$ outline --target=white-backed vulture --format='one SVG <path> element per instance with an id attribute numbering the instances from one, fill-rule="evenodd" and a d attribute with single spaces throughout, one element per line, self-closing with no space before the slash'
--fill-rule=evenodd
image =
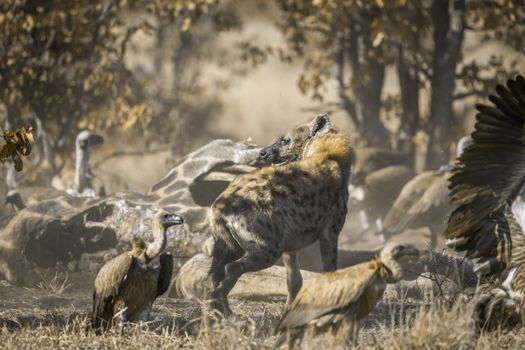
<path id="1" fill-rule="evenodd" d="M 453 167 L 447 165 L 436 171 L 426 171 L 416 176 L 405 184 L 396 200 L 387 214 L 383 222 L 383 232 L 386 237 L 389 238 L 410 228 L 415 229 L 424 227 L 428 227 L 431 231 L 430 242 L 430 247 L 434 249 L 437 247 L 437 240 L 439 236 L 443 231 L 446 219 L 451 210 L 449 202 L 448 184 L 448 180 L 452 174 Z M 457 154 L 460 155 L 466 147 L 472 143 L 471 138 L 467 136 L 460 139 L 457 144 Z"/>
<path id="2" fill-rule="evenodd" d="M 395 283 L 401 279 L 403 271 L 400 262 L 406 258 L 414 258 L 419 256 L 419 252 L 414 246 L 387 243 L 377 258 L 367 262 L 331 272 L 322 273 L 305 281 L 303 285 L 293 302 L 285 310 L 276 330 L 282 332 L 276 343 L 277 348 L 287 337 L 289 345 L 293 346 L 296 339 L 300 342 L 306 329 L 311 328 L 316 333 L 322 333 L 330 330 L 339 339 L 344 339 L 346 345 L 350 345 L 356 339 L 360 320 L 368 315 L 382 296 L 387 283 Z"/>
<path id="3" fill-rule="evenodd" d="M 426 171 L 417 175 L 403 187 L 399 195 L 384 219 L 383 224 L 383 233 L 387 239 L 410 228 L 414 229 L 424 227 L 428 227 L 431 231 L 431 240 L 430 244 L 431 248 L 435 248 L 437 243 L 436 238 L 441 231 L 449 211 L 448 196 L 448 184 L 447 180 L 451 173 L 447 170 L 445 171 Z"/>
<path id="4" fill-rule="evenodd" d="M 525 238 L 522 228 L 516 219 L 512 209 L 525 181 L 525 78 L 519 75 L 516 79 L 507 81 L 506 87 L 500 84 L 496 88 L 496 94 L 489 97 L 494 106 L 478 105 L 476 119 L 475 130 L 472 134 L 473 144 L 466 149 L 459 159 L 457 168 L 450 180 L 450 193 L 453 210 L 449 218 L 445 234 L 448 239 L 447 244 L 459 251 L 466 252 L 466 256 L 476 262 L 475 271 L 482 275 L 492 275 L 504 272 L 509 273 L 499 292 L 506 294 L 508 303 L 514 302 L 518 311 L 522 312 L 523 298 L 525 291 Z"/>
<path id="5" fill-rule="evenodd" d="M 132 250 L 124 253 L 107 262 L 100 270 L 95 281 L 93 300 L 93 328 L 97 330 L 105 330 L 118 323 L 121 333 L 125 322 L 130 321 L 146 321 L 149 317 L 153 301 L 167 290 L 170 284 L 173 267 L 171 255 L 165 253 L 161 254 L 166 245 L 166 230 L 171 226 L 182 224 L 182 218 L 170 212 L 161 211 L 152 219 L 153 242 L 146 244 L 142 242 L 134 244 Z"/>
<path id="6" fill-rule="evenodd" d="M 83 130 L 77 135 L 75 145 L 75 171 L 71 180 L 67 175 L 62 178 L 56 176 L 52 181 L 52 186 L 57 189 L 65 191 L 72 195 L 90 195 L 88 196 L 102 195 L 106 194 L 103 185 L 99 185 L 95 186 L 94 181 L 94 177 L 91 171 L 89 163 L 91 149 L 95 146 L 101 145 L 104 141 L 104 137 L 87 130 Z"/>
<path id="7" fill-rule="evenodd" d="M 416 175 L 414 171 L 406 166 L 402 165 L 392 165 L 376 170 L 364 177 L 361 185 L 357 187 L 353 183 L 350 190 L 350 197 L 355 208 L 356 206 L 360 212 L 361 223 L 364 230 L 371 225 L 377 225 L 380 230 L 381 221 L 392 207 L 400 192 L 404 185 Z"/>

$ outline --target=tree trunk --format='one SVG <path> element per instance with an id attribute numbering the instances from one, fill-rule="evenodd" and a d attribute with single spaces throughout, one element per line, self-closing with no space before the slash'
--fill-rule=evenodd
<path id="1" fill-rule="evenodd" d="M 384 78 L 384 65 L 371 62 L 368 62 L 363 75 L 363 80 L 361 85 L 357 85 L 356 96 L 356 117 L 360 122 L 361 135 L 368 141 L 370 146 L 389 148 L 389 134 L 382 122 L 380 118 L 381 95 Z"/>
<path id="2" fill-rule="evenodd" d="M 401 119 L 400 133 L 405 135 L 397 135 L 403 144 L 397 149 L 411 155 L 412 162 L 415 161 L 415 148 L 414 138 L 420 126 L 419 95 L 420 83 L 417 67 L 408 61 L 402 46 L 400 46 L 398 54 L 397 69 L 400 87 Z"/>
<path id="3" fill-rule="evenodd" d="M 431 83 L 430 122 L 429 132 L 430 134 L 429 149 L 426 168 L 436 168 L 441 164 L 448 163 L 450 156 L 449 152 L 452 139 L 451 127 L 454 127 L 453 108 L 453 98 L 455 83 L 455 74 L 456 66 L 460 58 L 464 32 L 464 22 L 465 0 L 434 0 L 431 9 L 434 30 L 433 37 L 434 42 L 433 71 Z"/>
<path id="4" fill-rule="evenodd" d="M 52 145 L 51 136 L 49 132 L 42 121 L 37 111 L 33 106 L 33 116 L 37 129 L 37 134 L 42 143 L 43 154 L 44 158 L 48 164 L 49 170 L 50 179 L 57 174 L 57 169 L 55 161 L 55 151 Z"/>
<path id="5" fill-rule="evenodd" d="M 336 41 L 335 50 L 335 55 L 334 60 L 336 67 L 336 77 L 338 92 L 338 96 L 340 100 L 342 106 L 349 116 L 353 128 L 357 130 L 358 123 L 356 119 L 356 114 L 354 101 L 351 100 L 346 91 L 347 87 L 345 83 L 345 67 L 346 59 L 345 54 L 346 50 L 345 43 L 345 38 L 342 33 L 338 33 Z"/>
<path id="6" fill-rule="evenodd" d="M 348 55 L 352 72 L 351 85 L 355 96 L 355 100 L 352 111 L 347 109 L 347 113 L 355 113 L 354 119 L 357 125 L 361 138 L 365 140 L 369 146 L 389 148 L 389 134 L 382 122 L 380 118 L 381 96 L 384 79 L 385 66 L 382 62 L 378 62 L 377 58 L 371 58 L 367 56 L 372 49 L 372 47 L 367 30 L 352 28 L 349 40 Z"/>

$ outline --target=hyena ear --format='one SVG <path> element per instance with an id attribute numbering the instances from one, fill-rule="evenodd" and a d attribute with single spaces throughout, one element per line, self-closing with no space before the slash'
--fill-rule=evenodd
<path id="1" fill-rule="evenodd" d="M 311 137 L 319 137 L 329 132 L 332 128 L 331 122 L 329 117 L 328 114 L 324 113 L 325 114 L 320 114 L 315 117 L 314 118 L 310 124 L 310 133 Z"/>

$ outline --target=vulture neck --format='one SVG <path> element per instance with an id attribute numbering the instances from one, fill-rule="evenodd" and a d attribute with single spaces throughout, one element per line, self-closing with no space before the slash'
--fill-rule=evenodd
<path id="1" fill-rule="evenodd" d="M 153 259 L 160 255 L 160 254 L 164 249 L 166 245 L 166 229 L 156 221 L 153 225 L 153 242 L 147 245 L 146 254 L 146 258 L 149 260 Z"/>
<path id="2" fill-rule="evenodd" d="M 395 283 L 401 280 L 403 273 L 402 269 L 399 263 L 391 257 L 387 256 L 388 257 L 380 257 L 380 261 L 381 265 L 380 270 L 381 277 L 385 279 L 387 283 Z"/>
<path id="3" fill-rule="evenodd" d="M 74 183 L 76 188 L 79 193 L 83 192 L 86 188 L 90 187 L 89 184 L 89 157 L 90 155 L 89 148 L 83 149 L 77 145 L 76 150 L 75 173 Z"/>

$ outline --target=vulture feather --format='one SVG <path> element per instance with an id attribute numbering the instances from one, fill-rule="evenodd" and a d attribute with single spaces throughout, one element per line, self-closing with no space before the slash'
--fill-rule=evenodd
<path id="1" fill-rule="evenodd" d="M 131 251 L 125 252 L 107 262 L 100 270 L 96 277 L 93 298 L 93 328 L 97 330 L 106 330 L 118 323 L 121 333 L 125 322 L 130 321 L 147 321 L 153 301 L 159 296 L 166 292 L 170 284 L 173 268 L 173 261 L 171 255 L 167 253 L 162 253 L 166 245 L 166 230 L 171 226 L 182 224 L 182 217 L 165 211 L 161 211 L 154 216 L 152 223 L 154 241 L 148 244 L 143 242 L 135 243 Z"/>
<path id="2" fill-rule="evenodd" d="M 506 86 L 497 85 L 496 94 L 488 97 L 494 106 L 479 105 L 474 132 L 472 133 L 473 143 L 459 158 L 457 167 L 450 179 L 449 188 L 453 210 L 448 220 L 445 235 L 449 239 L 448 245 L 459 251 L 465 251 L 467 257 L 476 260 L 475 270 L 480 274 L 487 275 L 509 272 L 508 277 L 502 287 L 511 299 L 518 300 L 521 305 L 525 288 L 525 240 L 521 226 L 517 221 L 511 207 L 519 195 L 525 181 L 525 78 L 520 76 L 508 81 Z"/>
<path id="3" fill-rule="evenodd" d="M 388 243 L 374 260 L 331 272 L 322 273 L 305 281 L 293 302 L 285 310 L 277 328 L 281 335 L 277 340 L 276 348 L 288 337 L 291 346 L 296 339 L 300 341 L 306 328 L 312 327 L 316 333 L 321 333 L 329 330 L 337 334 L 338 338 L 344 338 L 347 344 L 355 339 L 358 329 L 358 322 L 367 315 L 373 309 L 385 290 L 387 283 L 394 283 L 400 280 L 402 276 L 402 269 L 400 263 L 404 258 L 420 256 L 418 251 L 414 246 Z"/>

